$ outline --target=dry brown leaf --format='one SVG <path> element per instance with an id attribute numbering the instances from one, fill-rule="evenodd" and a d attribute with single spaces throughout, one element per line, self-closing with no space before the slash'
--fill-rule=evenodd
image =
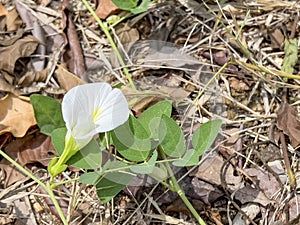
<path id="1" fill-rule="evenodd" d="M 85 82 L 70 72 L 66 70 L 63 66 L 58 66 L 58 68 L 55 72 L 56 77 L 61 88 L 62 87 L 65 91 L 69 91 L 72 88 L 81 84 L 84 84 Z"/>
<path id="2" fill-rule="evenodd" d="M 18 96 L 19 95 L 22 93 L 12 85 L 8 83 L 4 80 L 0 78 L 0 91 L 9 92 L 14 94 Z"/>
<path id="3" fill-rule="evenodd" d="M 99 18 L 104 19 L 105 19 L 110 15 L 117 13 L 117 12 L 121 10 L 110 0 L 101 0 L 98 4 L 97 9 L 95 11 Z M 94 21 L 94 19 L 90 19 L 93 21 Z M 97 1 L 99 2 L 99 0 Z"/>
<path id="4" fill-rule="evenodd" d="M 162 100 L 164 100 L 163 99 L 157 96 L 147 96 L 140 99 L 134 104 L 133 105 L 131 109 L 132 109 L 135 114 L 136 117 L 139 117 L 145 109 L 146 109 L 158 102 Z M 132 101 L 129 103 L 133 103 Z"/>
<path id="5" fill-rule="evenodd" d="M 280 29 L 276 28 L 278 29 L 276 29 L 270 33 L 271 45 L 272 49 L 276 49 L 281 48 L 284 44 L 285 37 L 282 33 Z"/>
<path id="6" fill-rule="evenodd" d="M 8 12 L 6 8 L 1 4 L 3 3 L 0 3 L 0 17 L 5 16 L 6 16 Z"/>
<path id="7" fill-rule="evenodd" d="M 201 199 L 204 203 L 208 205 L 211 204 L 217 200 L 220 196 L 224 195 L 225 194 L 213 185 L 207 182 L 205 182 L 201 180 L 196 177 L 195 176 L 192 180 L 191 185 L 193 188 L 194 192 L 198 195 L 197 197 Z"/>
<path id="8" fill-rule="evenodd" d="M 6 17 L 6 28 L 8 32 L 18 30 L 22 24 L 22 22 L 20 18 L 19 17 L 17 10 L 14 8 L 13 10 L 9 11 Z"/>
<path id="9" fill-rule="evenodd" d="M 280 106 L 280 107 L 277 113 L 277 127 L 281 130 L 289 137 L 291 144 L 294 148 L 297 147 L 300 143 L 300 122 L 297 117 L 297 113 L 296 109 L 292 106 L 285 102 L 283 102 Z"/>
<path id="10" fill-rule="evenodd" d="M 28 102 L 24 101 L 17 97 L 11 94 L 7 94 L 4 98 L 0 99 L 0 135 L 10 131 L 15 137 L 23 137 L 26 133 L 28 129 L 32 126 L 36 124 L 34 113 L 32 105 Z"/>
<path id="11" fill-rule="evenodd" d="M 205 158 L 201 164 L 199 165 L 198 170 L 195 175 L 198 178 L 205 181 L 209 182 L 210 184 L 214 184 L 221 185 L 221 178 L 220 174 L 224 171 L 222 171 L 223 164 L 227 162 L 220 156 L 215 153 L 214 153 L 209 157 Z M 235 190 L 242 187 L 243 186 L 242 182 L 242 178 L 239 176 L 235 176 L 234 173 L 234 167 L 230 164 L 228 167 L 224 176 L 225 179 L 229 190 Z"/>
<path id="12" fill-rule="evenodd" d="M 44 166 L 47 166 L 50 161 L 56 153 L 50 137 L 42 134 L 40 134 L 25 142 L 19 150 L 18 153 L 18 157 L 19 163 L 23 166 L 24 166 L 31 163 L 36 163 L 36 162 L 40 163 Z"/>
<path id="13" fill-rule="evenodd" d="M 123 45 L 125 44 L 129 44 L 129 43 L 133 44 L 134 43 L 140 39 L 140 36 L 138 30 L 136 28 L 132 28 L 130 27 L 126 24 L 121 24 L 117 27 L 116 32 L 117 34 L 120 40 L 120 41 Z M 131 47 L 129 46 L 125 46 L 129 49 Z"/>
<path id="14" fill-rule="evenodd" d="M 12 36 L 10 35 L 5 35 L 4 33 L 3 38 L 1 34 L 1 39 L 0 46 L 8 46 L 12 45 L 23 36 L 24 32 L 24 29 L 20 29 L 22 28 L 18 29 L 16 33 L 14 33 L 16 34 Z"/>
<path id="15" fill-rule="evenodd" d="M 269 199 L 273 199 L 273 198 L 278 190 L 282 187 L 282 184 L 279 183 L 274 175 L 267 171 L 255 168 L 248 168 L 244 169 L 244 171 L 248 176 L 253 178 L 257 183 L 257 184 L 263 192 L 267 198 L 268 197 Z M 283 182 L 287 181 L 286 180 L 286 177 L 282 177 Z M 283 172 L 284 174 L 284 171 L 282 167 Z"/>
<path id="16" fill-rule="evenodd" d="M 51 142 L 51 138 L 45 135 L 41 134 L 35 135 L 28 135 L 22 138 L 17 139 L 9 144 L 5 149 L 5 152 L 12 158 L 20 164 L 20 165 L 25 166 L 31 163 L 36 163 L 36 162 L 40 163 L 44 166 L 46 166 L 56 153 L 54 148 Z M 17 169 L 10 164 L 5 158 L 0 161 L 0 168 L 4 171 L 5 177 L 5 182 L 6 186 L 9 186 L 25 176 Z"/>
<path id="17" fill-rule="evenodd" d="M 73 15 L 71 11 L 69 9 L 69 4 L 70 6 L 69 0 L 64 0 L 63 3 L 63 18 L 62 16 L 63 22 L 63 30 L 65 38 L 65 42 L 69 45 L 66 46 L 66 51 L 64 55 L 63 54 L 64 59 L 67 64 L 70 71 L 80 77 L 83 81 L 88 81 L 82 51 L 75 26 L 73 22 Z"/>
<path id="18" fill-rule="evenodd" d="M 191 92 L 185 90 L 184 88 L 180 87 L 171 87 L 163 86 L 159 89 L 161 92 L 161 93 L 165 94 L 171 98 L 172 100 L 177 101 L 181 101 L 190 95 Z"/>
<path id="19" fill-rule="evenodd" d="M 13 74 L 14 68 L 15 68 L 15 64 L 18 59 L 22 57 L 27 57 L 31 55 L 36 49 L 38 45 L 38 41 L 32 36 L 30 35 L 16 41 L 13 45 L 6 47 L 1 47 L 0 50 L 0 70 L 4 70 L 11 74 Z"/>
<path id="20" fill-rule="evenodd" d="M 4 187 L 7 187 L 20 180 L 24 179 L 26 176 L 13 166 L 13 164 L 12 164 L 4 158 L 0 161 L 0 167 L 4 174 Z M 15 159 L 17 158 L 12 158 Z"/>
<path id="21" fill-rule="evenodd" d="M 34 82 L 42 82 L 46 80 L 49 73 L 49 69 L 43 69 L 45 70 L 34 72 L 35 71 L 28 72 L 19 80 L 18 85 L 22 87 L 29 86 Z"/>

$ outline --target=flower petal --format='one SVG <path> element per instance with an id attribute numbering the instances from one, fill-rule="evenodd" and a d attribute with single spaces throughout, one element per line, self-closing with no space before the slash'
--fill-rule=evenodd
<path id="1" fill-rule="evenodd" d="M 91 140 L 92 137 L 97 133 L 109 131 L 124 123 L 128 118 L 130 112 L 128 108 L 128 104 L 125 97 L 119 89 L 112 89 L 110 85 L 106 83 L 90 83 L 74 87 L 64 96 L 62 103 L 62 111 L 64 120 L 67 128 L 79 146 L 84 147 L 82 145 Z"/>
<path id="2" fill-rule="evenodd" d="M 95 121 L 97 133 L 104 132 L 112 130 L 127 121 L 130 111 L 129 111 L 127 102 L 125 97 L 119 89 L 113 89 L 107 96 L 107 97 L 103 99 L 102 105 L 98 105 L 102 111 L 98 119 Z"/>

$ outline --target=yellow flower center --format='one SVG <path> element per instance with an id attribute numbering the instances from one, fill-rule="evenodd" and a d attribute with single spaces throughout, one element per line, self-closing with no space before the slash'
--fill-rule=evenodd
<path id="1" fill-rule="evenodd" d="M 93 122 L 94 122 L 98 119 L 102 112 L 103 111 L 99 108 L 97 108 L 93 111 L 92 118 L 93 118 Z"/>

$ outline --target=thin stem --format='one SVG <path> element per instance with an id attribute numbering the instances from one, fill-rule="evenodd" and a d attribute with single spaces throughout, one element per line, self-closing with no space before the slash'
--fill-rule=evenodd
<path id="1" fill-rule="evenodd" d="M 171 190 L 175 190 L 175 191 L 180 197 L 193 215 L 196 219 L 200 225 L 206 225 L 206 224 L 198 213 L 190 202 L 186 196 L 184 192 L 181 188 L 175 176 L 169 163 L 170 162 L 166 162 L 166 167 L 172 183 L 172 187 Z M 160 146 L 158 146 L 158 149 L 159 153 L 163 159 L 166 159 L 166 155 L 165 154 Z"/>
<path id="2" fill-rule="evenodd" d="M 82 0 L 85 5 L 97 22 L 100 26 L 102 30 L 105 34 L 113 49 L 120 63 L 127 78 L 132 88 L 136 90 L 136 88 L 134 84 L 128 69 L 126 66 L 124 61 L 120 53 L 117 48 L 115 43 L 112 37 L 109 32 L 108 28 L 106 27 L 102 21 L 95 12 L 86 0 Z"/>
<path id="3" fill-rule="evenodd" d="M 27 176 L 29 177 L 41 186 L 49 195 L 60 217 L 64 225 L 68 225 L 68 223 L 56 198 L 50 185 L 51 184 L 45 184 L 32 174 L 24 168 L 11 158 L 1 150 L 0 151 L 0 155 L 1 155 L 11 163 L 19 170 Z"/>
<path id="4" fill-rule="evenodd" d="M 54 189 L 59 186 L 65 184 L 71 183 L 72 182 L 80 180 L 79 179 L 79 177 L 75 178 L 67 180 L 60 182 L 53 183 L 49 182 L 51 183 L 51 188 Z"/>

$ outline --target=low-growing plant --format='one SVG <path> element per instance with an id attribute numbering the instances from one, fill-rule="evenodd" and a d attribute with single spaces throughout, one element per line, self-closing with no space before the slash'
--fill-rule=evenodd
<path id="1" fill-rule="evenodd" d="M 186 150 L 186 142 L 183 132 L 176 122 L 171 118 L 172 110 L 172 102 L 167 100 L 162 101 L 152 106 L 143 112 L 139 118 L 135 118 L 130 112 L 126 99 L 119 89 L 112 89 L 110 85 L 105 83 L 94 83 L 77 86 L 65 94 L 61 105 L 58 101 L 49 97 L 37 94 L 31 95 L 30 100 L 33 106 L 37 123 L 42 133 L 51 136 L 53 144 L 59 156 L 52 159 L 47 168 L 51 177 L 48 183 L 44 184 L 2 152 L 0 153 L 39 184 L 46 189 L 55 205 L 64 224 L 68 223 L 53 193 L 53 189 L 66 182 L 57 182 L 55 177 L 66 170 L 69 164 L 87 171 L 80 175 L 79 181 L 85 184 L 96 186 L 98 196 L 102 203 L 106 203 L 113 199 L 137 174 L 146 174 L 164 185 L 171 190 L 177 192 L 200 224 L 205 224 L 197 212 L 191 204 L 180 187 L 171 168 L 171 164 L 176 167 L 181 167 L 197 165 L 200 157 L 213 143 L 221 126 L 221 120 L 212 120 L 201 125 L 194 133 L 191 140 L 193 148 Z M 108 152 L 108 147 L 114 145 L 116 152 Z M 107 155 L 107 161 L 103 161 L 103 155 Z"/>

